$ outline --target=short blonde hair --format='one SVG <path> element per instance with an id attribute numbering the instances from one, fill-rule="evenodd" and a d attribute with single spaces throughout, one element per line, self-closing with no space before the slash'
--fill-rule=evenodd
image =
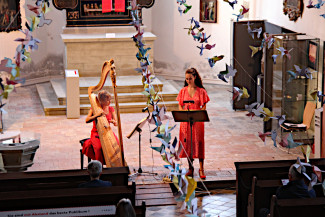
<path id="1" fill-rule="evenodd" d="M 98 99 L 100 103 L 104 102 L 112 100 L 111 99 L 111 95 L 108 91 L 104 90 L 102 90 L 98 92 Z"/>

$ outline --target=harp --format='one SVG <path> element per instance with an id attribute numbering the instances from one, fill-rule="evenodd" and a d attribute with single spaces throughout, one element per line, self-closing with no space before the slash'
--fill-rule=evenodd
<path id="1" fill-rule="evenodd" d="M 97 97 L 94 92 L 102 89 L 109 73 L 112 80 L 112 84 L 114 92 L 114 96 L 116 109 L 119 136 L 120 146 L 116 140 L 112 130 L 106 118 L 102 116 L 97 118 L 97 122 L 96 125 L 104 156 L 105 162 L 107 167 L 120 167 L 125 166 L 123 147 L 122 135 L 121 128 L 120 115 L 118 102 L 116 90 L 116 78 L 114 60 L 112 59 L 109 61 L 105 61 L 102 68 L 101 77 L 99 83 L 95 86 L 90 86 L 88 89 L 88 93 L 90 102 L 93 112 L 93 114 L 97 114 L 102 112 L 102 108 Z"/>

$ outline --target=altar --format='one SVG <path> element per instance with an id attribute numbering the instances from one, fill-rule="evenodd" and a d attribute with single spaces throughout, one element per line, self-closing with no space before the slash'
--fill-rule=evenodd
<path id="1" fill-rule="evenodd" d="M 80 77 L 100 77 L 102 64 L 109 59 L 114 59 L 116 63 L 116 71 L 119 76 L 139 75 L 134 69 L 140 66 L 140 64 L 136 57 L 138 49 L 131 37 L 136 34 L 136 32 L 133 26 L 109 26 L 105 27 L 65 27 L 61 36 L 65 46 L 64 65 L 66 69 L 78 69 Z M 154 43 L 156 36 L 150 32 L 145 32 L 143 36 L 146 46 L 151 48 L 148 52 L 150 61 L 153 62 L 154 54 Z"/>

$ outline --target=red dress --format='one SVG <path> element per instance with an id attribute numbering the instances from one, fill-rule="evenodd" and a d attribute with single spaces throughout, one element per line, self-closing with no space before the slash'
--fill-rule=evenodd
<path id="1" fill-rule="evenodd" d="M 87 156 L 91 158 L 93 160 L 97 160 L 101 162 L 104 166 L 105 162 L 104 155 L 103 156 L 102 147 L 100 141 L 98 132 L 96 126 L 96 122 L 94 119 L 93 123 L 93 127 L 91 131 L 91 138 L 85 141 L 83 146 L 82 153 Z M 107 114 L 106 115 L 107 120 L 109 121 L 112 119 L 112 115 L 114 111 L 114 108 L 110 106 L 109 107 L 109 113 Z M 118 143 L 119 143 L 118 139 L 114 132 L 113 133 Z"/>
<path id="2" fill-rule="evenodd" d="M 188 106 L 190 110 L 200 110 L 206 103 L 210 101 L 210 100 L 205 89 L 197 87 L 193 97 L 190 97 L 188 90 L 188 86 L 182 88 L 179 93 L 177 97 L 177 101 L 179 101 L 179 104 L 182 108 L 188 110 Z M 193 158 L 205 159 L 204 136 L 204 122 L 195 122 L 192 129 L 193 149 Z M 181 141 L 184 147 L 180 154 L 180 158 L 190 157 L 191 149 L 191 141 L 190 122 L 181 122 L 180 126 L 179 141 Z M 185 104 L 182 102 L 186 100 L 194 100 L 194 104 Z"/>

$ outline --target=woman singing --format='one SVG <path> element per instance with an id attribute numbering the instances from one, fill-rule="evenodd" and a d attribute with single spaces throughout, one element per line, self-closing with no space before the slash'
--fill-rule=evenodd
<path id="1" fill-rule="evenodd" d="M 97 118 L 101 116 L 105 116 L 107 118 L 108 122 L 114 124 L 112 125 L 117 126 L 116 116 L 115 113 L 114 108 L 110 106 L 111 95 L 105 90 L 101 90 L 98 94 L 98 99 L 100 103 L 103 110 L 103 112 L 98 114 L 93 114 L 93 112 L 91 108 L 86 118 L 86 123 L 94 122 L 93 123 L 93 127 L 91 133 L 91 138 L 85 141 L 83 148 L 82 153 L 89 157 L 93 160 L 97 160 L 99 161 L 104 165 L 105 163 L 101 145 L 96 125 Z M 115 137 L 118 143 L 118 137 L 114 134 Z"/>
<path id="2" fill-rule="evenodd" d="M 177 97 L 177 101 L 179 102 L 179 110 L 206 110 L 206 103 L 210 101 L 210 100 L 204 87 L 203 86 L 201 78 L 198 72 L 195 68 L 191 68 L 186 71 L 185 76 L 185 82 L 184 86 L 180 91 Z M 204 160 L 205 156 L 204 141 L 204 122 L 195 122 L 192 129 L 193 158 L 199 158 L 200 168 L 199 172 L 201 180 L 206 178 L 204 172 Z M 180 154 L 180 158 L 184 158 L 188 157 L 189 162 L 189 170 L 186 175 L 193 177 L 194 168 L 193 167 L 193 159 L 190 159 L 191 153 L 191 139 L 190 122 L 182 122 L 180 125 L 180 132 L 179 139 L 184 146 Z M 184 101 L 194 101 L 194 104 L 190 103 L 184 103 Z"/>

